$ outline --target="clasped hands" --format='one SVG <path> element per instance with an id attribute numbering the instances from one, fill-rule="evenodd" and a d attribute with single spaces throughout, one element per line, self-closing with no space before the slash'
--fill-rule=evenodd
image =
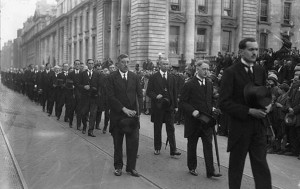
<path id="1" fill-rule="evenodd" d="M 123 107 L 122 110 L 128 117 L 134 117 L 135 116 L 137 112 L 135 110 L 131 110 L 125 107 Z"/>

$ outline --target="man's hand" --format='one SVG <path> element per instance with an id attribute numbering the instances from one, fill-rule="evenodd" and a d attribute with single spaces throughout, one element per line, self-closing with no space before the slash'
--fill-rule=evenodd
<path id="1" fill-rule="evenodd" d="M 136 111 L 135 110 L 131 110 L 125 107 L 123 107 L 122 110 L 127 116 L 132 117 L 136 115 Z"/>
<path id="2" fill-rule="evenodd" d="M 163 96 L 160 94 L 158 94 L 156 98 L 157 99 L 161 99 Z"/>
<path id="3" fill-rule="evenodd" d="M 283 107 L 283 105 L 277 102 L 275 103 L 276 105 L 276 107 L 281 108 Z"/>
<path id="4" fill-rule="evenodd" d="M 175 112 L 178 112 L 178 108 L 175 108 Z"/>
<path id="5" fill-rule="evenodd" d="M 90 86 L 89 85 L 85 85 L 84 88 L 84 89 L 89 90 L 90 88 Z"/>
<path id="6" fill-rule="evenodd" d="M 254 117 L 260 119 L 265 117 L 267 113 L 264 111 L 260 109 L 258 109 L 250 108 L 248 114 L 249 114 Z"/>
<path id="7" fill-rule="evenodd" d="M 289 113 L 293 114 L 294 112 L 293 108 L 290 108 L 288 109 Z"/>
<path id="8" fill-rule="evenodd" d="M 198 110 L 194 110 L 192 114 L 192 116 L 196 118 L 199 114 L 199 111 Z"/>

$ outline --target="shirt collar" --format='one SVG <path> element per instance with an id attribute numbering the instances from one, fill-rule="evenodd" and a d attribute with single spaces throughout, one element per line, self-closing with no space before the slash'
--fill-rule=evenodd
<path id="1" fill-rule="evenodd" d="M 201 82 L 202 85 L 205 85 L 205 78 L 200 78 L 197 74 L 196 77 L 197 78 L 199 82 Z"/>
<path id="2" fill-rule="evenodd" d="M 124 74 L 125 74 L 126 79 L 127 79 L 128 71 L 124 73 L 122 72 L 119 70 L 119 72 L 122 78 L 123 78 Z"/>
<path id="3" fill-rule="evenodd" d="M 167 71 L 165 72 L 161 72 L 163 71 L 159 70 L 162 77 L 163 77 L 163 74 L 165 74 L 166 79 L 167 77 Z"/>
<path id="4" fill-rule="evenodd" d="M 241 60 L 242 64 L 246 65 L 244 66 L 251 67 L 255 65 L 253 63 L 250 63 L 250 64 L 246 62 L 242 57 Z"/>

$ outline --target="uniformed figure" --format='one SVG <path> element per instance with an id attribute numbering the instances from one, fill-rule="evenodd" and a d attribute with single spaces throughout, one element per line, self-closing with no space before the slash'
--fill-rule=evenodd
<path id="1" fill-rule="evenodd" d="M 41 89 L 43 93 L 42 94 L 42 99 L 41 104 L 43 108 L 43 110 L 46 108 L 48 115 L 50 112 L 50 101 L 51 93 L 53 89 L 53 83 L 51 83 L 51 78 L 53 78 L 55 74 L 54 71 L 51 70 L 51 65 L 50 63 L 46 63 L 46 65 L 45 69 L 41 74 L 41 83 L 39 88 Z"/>
<path id="2" fill-rule="evenodd" d="M 65 105 L 65 110 L 64 121 L 68 123 L 68 119 L 69 115 L 68 116 L 69 108 L 69 104 L 68 91 L 66 87 L 66 81 L 67 81 L 69 65 L 66 63 L 63 64 L 62 72 L 58 74 L 57 79 L 58 91 L 57 93 L 59 97 L 58 98 L 58 103 L 57 116 L 57 120 L 59 120 L 61 115 L 63 106 Z"/>

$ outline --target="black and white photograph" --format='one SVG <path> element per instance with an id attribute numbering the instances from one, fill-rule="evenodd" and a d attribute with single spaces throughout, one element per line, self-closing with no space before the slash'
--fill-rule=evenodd
<path id="1" fill-rule="evenodd" d="M 0 0 L 0 189 L 300 189 L 300 0 Z"/>

